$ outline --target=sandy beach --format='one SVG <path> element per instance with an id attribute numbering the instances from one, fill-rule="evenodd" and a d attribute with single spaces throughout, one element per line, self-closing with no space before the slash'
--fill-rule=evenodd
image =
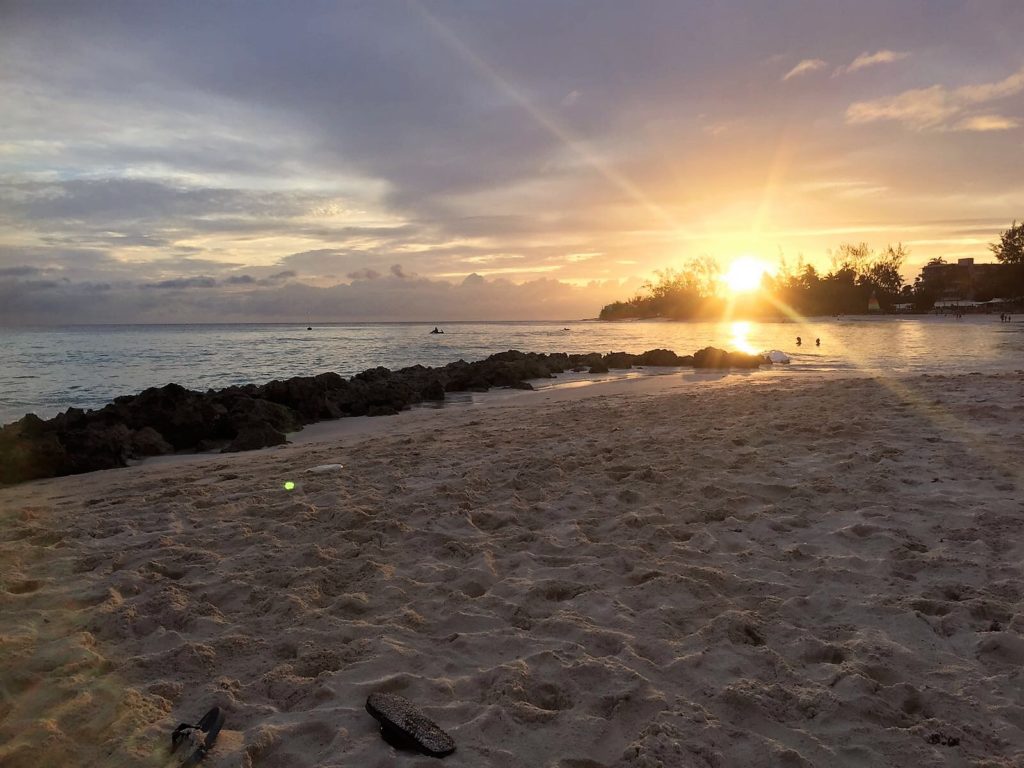
<path id="1" fill-rule="evenodd" d="M 753 768 L 1024 765 L 1024 373 L 882 380 L 749 375 L 700 380 L 671 376 L 518 396 L 483 407 L 422 411 L 312 430 L 296 444 L 245 454 L 204 456 L 0 488 L 0 764 L 7 766 L 166 766 L 170 730 L 219 704 L 228 722 L 206 766 L 437 766 L 435 759 L 397 752 L 382 741 L 363 704 L 373 690 L 410 698 L 454 737 L 459 748 L 444 764 L 460 766 Z"/>

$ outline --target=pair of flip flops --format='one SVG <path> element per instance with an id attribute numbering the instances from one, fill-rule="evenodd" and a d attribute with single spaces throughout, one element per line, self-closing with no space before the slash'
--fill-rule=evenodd
<path id="1" fill-rule="evenodd" d="M 182 723 L 173 732 L 171 738 L 171 754 L 177 753 L 181 748 L 182 766 L 196 766 L 213 747 L 217 737 L 224 723 L 225 717 L 219 707 L 212 707 L 196 725 Z"/>
<path id="2" fill-rule="evenodd" d="M 396 748 L 414 751 L 435 757 L 444 757 L 455 751 L 455 741 L 411 702 L 403 697 L 393 694 L 379 692 L 369 695 L 365 708 L 379 722 L 382 739 Z M 171 754 L 180 752 L 183 766 L 196 766 L 211 751 L 225 719 L 219 707 L 213 707 L 196 725 L 181 723 L 172 734 Z"/>

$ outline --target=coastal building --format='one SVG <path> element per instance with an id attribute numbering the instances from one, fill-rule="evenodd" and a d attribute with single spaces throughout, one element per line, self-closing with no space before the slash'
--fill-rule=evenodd
<path id="1" fill-rule="evenodd" d="M 957 301 L 988 300 L 998 295 L 1005 282 L 1010 265 L 995 262 L 976 264 L 973 258 L 960 258 L 956 263 L 932 262 L 923 267 L 920 278 L 921 286 L 932 293 L 939 301 Z"/>

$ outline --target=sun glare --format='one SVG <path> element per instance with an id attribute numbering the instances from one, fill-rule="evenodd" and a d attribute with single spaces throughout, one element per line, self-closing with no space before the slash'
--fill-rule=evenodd
<path id="1" fill-rule="evenodd" d="M 757 351 L 749 340 L 749 336 L 751 329 L 751 323 L 746 321 L 736 321 L 731 324 L 732 336 L 731 343 L 738 350 L 750 354 L 756 354 Z"/>
<path id="2" fill-rule="evenodd" d="M 732 262 L 727 272 L 722 275 L 722 280 L 733 293 L 742 293 L 754 291 L 760 287 L 763 275 L 769 271 L 769 266 L 761 260 L 752 256 L 742 256 Z"/>

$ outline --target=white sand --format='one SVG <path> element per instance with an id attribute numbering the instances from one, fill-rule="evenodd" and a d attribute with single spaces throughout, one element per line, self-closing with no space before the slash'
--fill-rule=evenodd
<path id="1" fill-rule="evenodd" d="M 755 375 L 699 386 L 683 376 L 589 388 L 584 394 L 530 393 L 489 407 L 428 411 L 319 429 L 319 441 L 249 454 L 208 457 L 39 482 L 0 490 L 0 764 L 5 766 L 168 765 L 163 746 L 172 727 L 219 703 L 229 718 L 209 766 L 431 766 L 436 760 L 396 752 L 384 743 L 362 705 L 372 690 L 396 691 L 419 703 L 459 744 L 447 765 L 600 768 L 604 766 L 1024 766 L 1024 446 L 1024 376 L 825 381 Z M 309 474 L 303 469 L 337 462 L 345 469 Z"/>

